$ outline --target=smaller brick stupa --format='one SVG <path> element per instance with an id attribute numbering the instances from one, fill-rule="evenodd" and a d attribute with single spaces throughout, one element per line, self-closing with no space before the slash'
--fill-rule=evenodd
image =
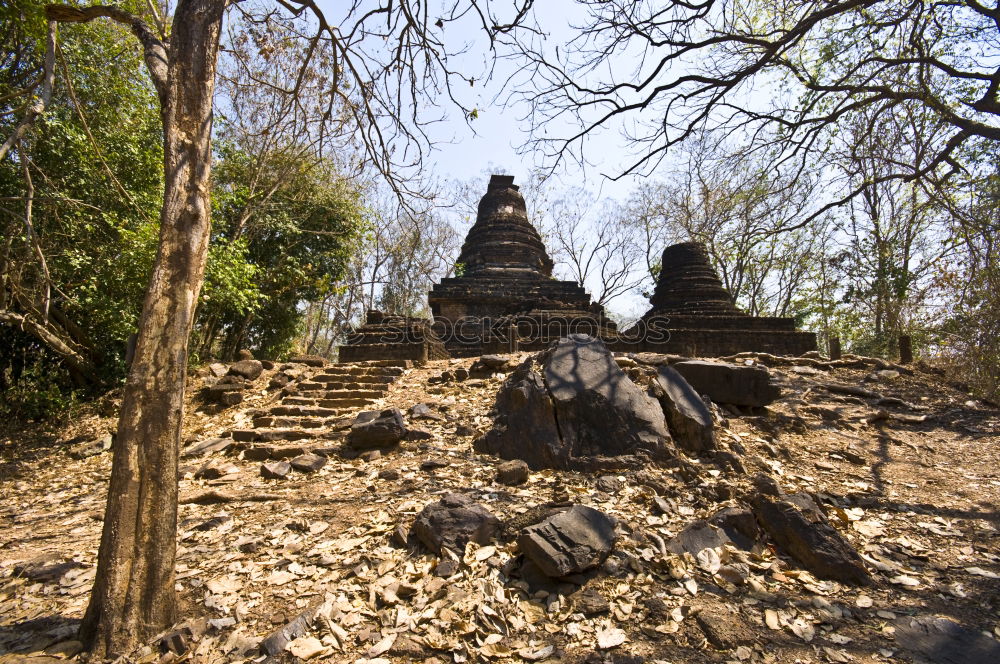
<path id="1" fill-rule="evenodd" d="M 783 355 L 799 355 L 816 349 L 815 333 L 797 331 L 793 318 L 750 316 L 736 307 L 729 291 L 725 288 L 711 264 L 704 246 L 699 243 L 687 242 L 670 246 L 663 251 L 659 278 L 650 302 L 652 306 L 635 327 L 625 332 L 614 346 L 615 350 L 633 349 L 694 356 L 722 356 L 747 351 L 766 352 Z"/>

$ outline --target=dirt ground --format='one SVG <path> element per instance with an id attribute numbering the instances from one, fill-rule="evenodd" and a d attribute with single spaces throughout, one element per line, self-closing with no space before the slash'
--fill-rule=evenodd
<path id="1" fill-rule="evenodd" d="M 287 652 L 268 661 L 395 662 L 565 661 L 664 662 L 910 662 L 920 648 L 895 634 L 908 619 L 939 615 L 967 629 L 949 642 L 957 648 L 991 646 L 1000 633 L 1000 410 L 944 384 L 931 372 L 901 373 L 861 361 L 836 368 L 784 358 L 760 358 L 784 388 L 782 398 L 764 410 L 720 409 L 716 438 L 744 461 L 746 475 L 692 459 L 698 473 L 688 480 L 676 469 L 656 467 L 608 476 L 556 471 L 533 472 L 527 484 L 512 488 L 495 482 L 497 459 L 472 453 L 472 440 L 491 426 L 490 408 L 504 377 L 431 385 L 427 380 L 472 361 L 435 362 L 405 372 L 377 407 L 431 406 L 442 418 L 409 423 L 430 435 L 370 460 L 334 457 L 319 472 L 270 481 L 260 477 L 260 463 L 218 455 L 238 468 L 218 480 L 193 479 L 205 458 L 183 457 L 177 578 L 188 652 L 180 657 L 154 643 L 121 661 L 260 662 L 259 642 L 303 613 L 315 618 Z M 0 663 L 81 660 L 74 637 L 91 585 L 112 453 L 80 454 L 88 442 L 114 430 L 113 394 L 57 428 L 6 426 L 0 449 Z M 564 583 L 542 588 L 508 574 L 518 550 L 512 541 L 469 547 L 451 574 L 437 577 L 439 556 L 392 542 L 397 525 L 407 528 L 421 508 L 448 492 L 466 492 L 503 520 L 550 500 L 568 497 L 618 518 L 621 536 L 611 557 L 584 587 Z M 705 557 L 666 555 L 661 547 L 692 521 L 739 502 L 752 491 L 749 475 L 766 471 L 788 492 L 807 491 L 822 500 L 830 520 L 861 554 L 876 583 L 857 587 L 816 578 L 769 546 L 744 551 L 730 546 Z M 213 414 L 198 401 L 201 378 L 192 376 L 184 434 L 185 445 L 249 426 L 252 410 L 274 401 L 266 371 L 245 403 Z M 608 602 L 599 612 L 583 611 L 595 594 Z M 210 491 L 221 501 L 203 505 Z"/>

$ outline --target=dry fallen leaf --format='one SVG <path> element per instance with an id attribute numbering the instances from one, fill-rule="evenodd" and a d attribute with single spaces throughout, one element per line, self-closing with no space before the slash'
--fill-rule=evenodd
<path id="1" fill-rule="evenodd" d="M 546 645 L 548 646 L 523 648 L 516 652 L 521 658 L 531 661 L 540 661 L 551 657 L 555 650 L 554 645 Z"/>
<path id="2" fill-rule="evenodd" d="M 815 629 L 812 624 L 800 618 L 796 618 L 789 626 L 789 629 L 797 636 L 806 642 L 811 642 L 815 635 Z"/>
<path id="3" fill-rule="evenodd" d="M 623 644 L 627 639 L 625 632 L 620 629 L 609 626 L 597 632 L 597 644 L 599 649 L 609 649 L 617 647 Z"/>
<path id="4" fill-rule="evenodd" d="M 772 609 L 765 609 L 765 623 L 769 629 L 776 630 L 780 629 L 780 624 L 778 615 L 776 611 Z"/>

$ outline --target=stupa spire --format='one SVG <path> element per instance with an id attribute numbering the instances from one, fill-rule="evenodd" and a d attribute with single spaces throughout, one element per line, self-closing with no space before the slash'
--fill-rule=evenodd
<path id="1" fill-rule="evenodd" d="M 457 262 L 462 265 L 462 274 L 471 276 L 491 274 L 541 278 L 548 278 L 552 274 L 553 262 L 549 257 L 539 234 L 528 220 L 525 202 L 512 175 L 492 175 L 486 193 L 480 201 L 476 221 L 467 236 Z"/>

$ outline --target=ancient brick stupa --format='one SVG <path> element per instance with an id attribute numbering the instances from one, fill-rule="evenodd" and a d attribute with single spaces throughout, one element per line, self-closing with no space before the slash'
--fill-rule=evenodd
<path id="1" fill-rule="evenodd" d="M 735 306 L 731 295 L 719 279 L 702 244 L 687 242 L 670 246 L 662 253 L 661 270 L 655 290 L 650 300 L 651 308 L 635 327 L 623 334 L 623 338 L 633 337 L 633 342 L 618 341 L 615 350 L 635 349 L 696 356 L 722 356 L 747 351 L 767 352 L 786 355 L 798 355 L 816 349 L 816 334 L 796 331 L 794 318 L 749 316 Z"/>
<path id="2" fill-rule="evenodd" d="M 524 200 L 510 175 L 493 175 L 478 208 L 476 221 L 467 236 L 456 264 L 457 276 L 444 279 L 429 292 L 429 306 L 444 336 L 446 348 L 455 357 L 476 355 L 484 351 L 497 351 L 515 343 L 511 336 L 516 332 L 519 350 L 543 349 L 549 342 L 574 331 L 595 335 L 614 330 L 614 325 L 605 320 L 603 308 L 592 303 L 586 291 L 575 281 L 560 281 L 552 278 L 553 261 L 548 256 L 539 234 L 529 221 Z"/>

